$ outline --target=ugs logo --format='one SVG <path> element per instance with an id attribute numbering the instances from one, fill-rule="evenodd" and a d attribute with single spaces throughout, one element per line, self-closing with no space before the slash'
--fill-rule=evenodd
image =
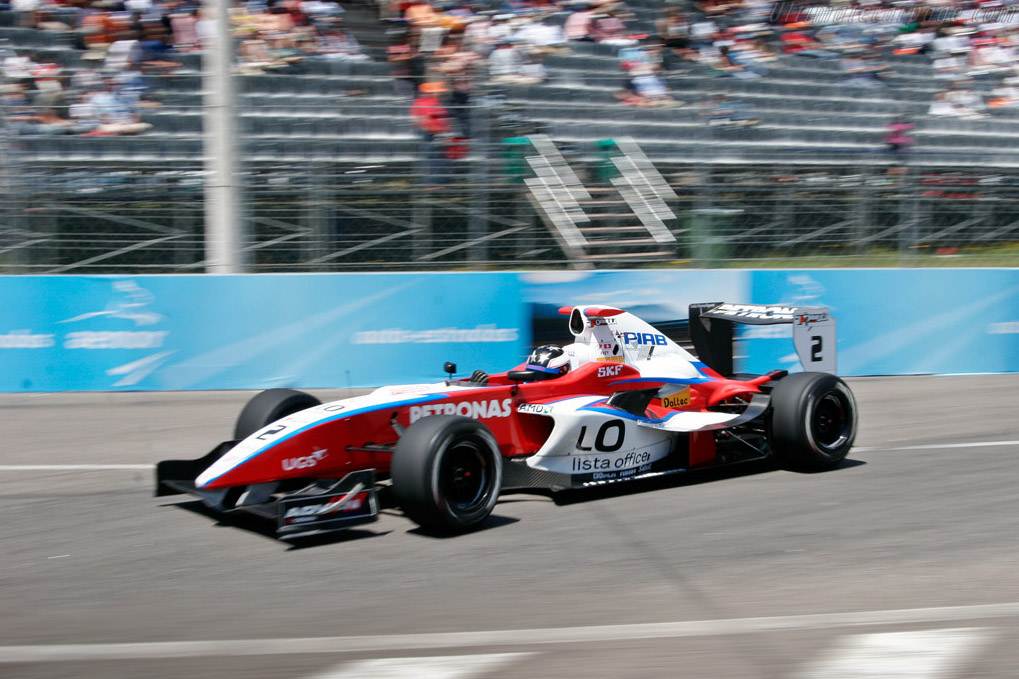
<path id="1" fill-rule="evenodd" d="M 327 456 L 327 450 L 314 451 L 310 456 L 290 458 L 282 460 L 282 468 L 286 471 L 291 471 L 297 469 L 302 469 L 313 468 L 323 459 Z"/>
<path id="2" fill-rule="evenodd" d="M 610 365 L 608 366 L 603 366 L 598 368 L 598 377 L 600 378 L 617 376 L 620 372 L 622 368 L 622 365 Z"/>

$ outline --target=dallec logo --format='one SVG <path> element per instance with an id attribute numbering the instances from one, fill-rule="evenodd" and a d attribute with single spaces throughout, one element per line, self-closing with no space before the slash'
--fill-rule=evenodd
<path id="1" fill-rule="evenodd" d="M 690 403 L 691 391 L 690 387 L 687 387 L 682 390 L 674 394 L 668 396 L 662 397 L 661 401 L 663 406 L 669 408 L 674 408 L 688 406 Z"/>

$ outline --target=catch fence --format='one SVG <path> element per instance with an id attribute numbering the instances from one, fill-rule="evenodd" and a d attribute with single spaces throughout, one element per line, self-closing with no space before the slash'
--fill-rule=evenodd
<path id="1" fill-rule="evenodd" d="M 327 125 L 337 124 L 336 117 L 291 112 L 286 135 L 271 129 L 271 108 L 242 109 L 238 183 L 241 204 L 244 270 L 256 272 L 671 266 L 675 267 L 1002 264 L 1012 261 L 1019 236 L 1019 169 L 1009 168 L 1002 154 L 968 155 L 957 164 L 917 153 L 904 158 L 866 152 L 820 155 L 807 150 L 779 152 L 720 144 L 716 153 L 656 154 L 653 146 L 642 145 L 671 191 L 665 225 L 676 239 L 655 257 L 642 258 L 606 240 L 596 259 L 583 260 L 570 250 L 526 180 L 534 175 L 532 134 L 548 132 L 565 162 L 591 195 L 581 207 L 588 222 L 608 230 L 643 232 L 612 183 L 618 172 L 611 142 L 582 140 L 517 119 L 511 107 L 489 107 L 482 122 L 485 132 L 470 139 L 445 139 L 428 144 L 415 137 L 408 118 L 400 118 L 374 144 L 369 134 L 330 153 Z M 199 136 L 182 133 L 121 138 L 33 137 L 8 133 L 4 137 L 0 216 L 0 273 L 62 273 L 197 272 L 205 270 L 204 170 Z M 67 148 L 66 153 L 41 153 L 40 148 Z"/>

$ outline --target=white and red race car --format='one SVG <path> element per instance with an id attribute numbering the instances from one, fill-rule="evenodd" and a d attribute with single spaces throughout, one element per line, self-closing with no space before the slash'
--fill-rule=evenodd
<path id="1" fill-rule="evenodd" d="M 826 308 L 701 304 L 690 306 L 690 333 L 700 360 L 650 325 L 624 310 L 606 306 L 563 307 L 574 342 L 564 347 L 534 352 L 528 362 L 508 372 L 429 384 L 382 387 L 366 395 L 325 403 L 303 392 L 276 388 L 256 394 L 239 415 L 234 437 L 198 460 L 166 460 L 157 465 L 157 496 L 188 492 L 218 511 L 244 510 L 274 520 L 280 537 L 304 536 L 376 520 L 380 503 L 396 506 L 419 525 L 443 532 L 467 531 L 485 522 L 502 492 L 525 490 L 557 491 L 633 480 L 770 457 L 787 467 L 812 470 L 832 468 L 844 459 L 856 436 L 857 408 L 849 387 L 834 374 L 835 323 Z M 765 375 L 739 378 L 723 376 L 732 373 L 733 322 L 758 324 L 791 323 L 796 351 L 807 372 L 774 371 Z"/>

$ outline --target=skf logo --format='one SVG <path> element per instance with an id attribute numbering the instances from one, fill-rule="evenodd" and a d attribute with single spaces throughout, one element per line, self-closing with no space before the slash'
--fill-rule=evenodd
<path id="1" fill-rule="evenodd" d="M 674 408 L 690 406 L 691 391 L 690 387 L 687 387 L 679 392 L 662 398 L 661 401 L 663 406 L 669 408 Z"/>
<path id="2" fill-rule="evenodd" d="M 314 451 L 310 456 L 290 458 L 282 460 L 282 468 L 286 471 L 291 471 L 297 469 L 302 469 L 313 468 L 323 459 L 327 456 L 327 449 L 323 450 Z"/>
<path id="3" fill-rule="evenodd" d="M 413 423 L 423 417 L 442 414 L 451 415 L 459 415 L 479 419 L 508 417 L 512 411 L 511 404 L 513 399 L 507 398 L 506 399 L 475 402 L 466 401 L 458 403 L 441 403 L 432 405 L 412 406 L 409 412 L 409 421 Z"/>
<path id="4" fill-rule="evenodd" d="M 667 346 L 667 341 L 664 335 L 660 334 L 627 332 L 622 332 L 621 337 L 624 344 Z"/>
<path id="5" fill-rule="evenodd" d="M 602 366 L 598 368 L 598 378 L 612 377 L 617 376 L 620 372 L 622 368 L 622 365 L 611 365 L 607 366 Z"/>

